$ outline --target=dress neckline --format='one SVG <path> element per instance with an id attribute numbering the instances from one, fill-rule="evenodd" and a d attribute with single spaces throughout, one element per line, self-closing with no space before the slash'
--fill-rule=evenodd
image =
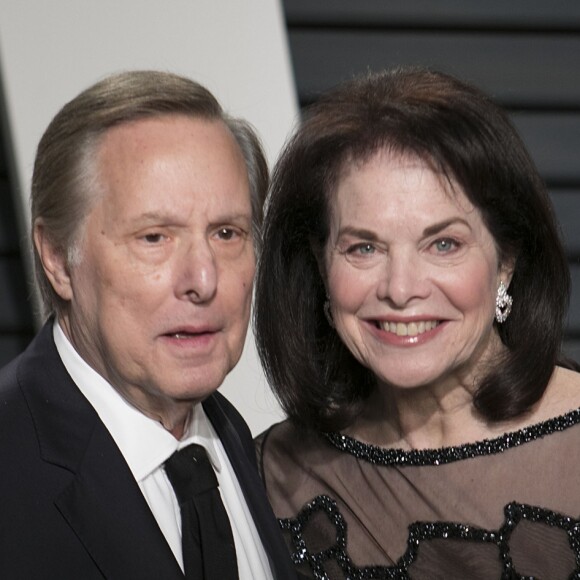
<path id="1" fill-rule="evenodd" d="M 580 422 L 580 409 L 576 409 L 557 417 L 549 419 L 515 431 L 509 432 L 497 437 L 460 445 L 435 449 L 409 450 L 385 448 L 361 442 L 354 438 L 338 432 L 330 432 L 323 434 L 334 447 L 372 464 L 384 466 L 421 466 L 446 464 L 466 459 L 501 453 L 507 450 L 554 433 L 566 430 Z"/>

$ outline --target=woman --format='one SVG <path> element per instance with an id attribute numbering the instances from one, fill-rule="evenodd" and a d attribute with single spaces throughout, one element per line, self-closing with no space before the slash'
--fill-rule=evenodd
<path id="1" fill-rule="evenodd" d="M 544 183 L 506 115 L 481 92 L 445 74 L 413 69 L 366 76 L 342 85 L 311 107 L 284 151 L 274 173 L 257 286 L 256 327 L 259 348 L 267 375 L 289 418 L 260 438 L 264 482 L 300 572 L 314 578 L 570 578 L 580 574 L 580 471 L 576 441 L 580 436 L 580 376 L 558 360 L 570 285 L 567 263 Z"/>

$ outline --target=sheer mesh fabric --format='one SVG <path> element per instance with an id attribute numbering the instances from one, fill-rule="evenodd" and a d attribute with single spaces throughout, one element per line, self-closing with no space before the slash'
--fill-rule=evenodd
<path id="1" fill-rule="evenodd" d="M 412 452 L 382 455 L 380 449 L 351 440 L 348 447 L 340 447 L 341 437 L 300 431 L 287 422 L 276 425 L 258 439 L 265 486 L 299 571 L 307 577 L 335 579 L 356 578 L 468 579 L 533 578 L 549 580 L 580 578 L 580 415 L 577 411 L 560 418 L 534 426 L 531 441 L 525 429 L 503 438 L 499 447 L 485 442 L 470 447 L 476 451 L 461 460 L 461 447 L 424 453 L 419 465 L 406 465 Z"/>

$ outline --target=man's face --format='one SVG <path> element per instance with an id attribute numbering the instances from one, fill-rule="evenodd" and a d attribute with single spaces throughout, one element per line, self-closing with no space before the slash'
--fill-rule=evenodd
<path id="1" fill-rule="evenodd" d="M 157 418 L 172 405 L 204 399 L 219 386 L 241 356 L 249 318 L 255 262 L 252 235 L 252 212 L 247 172 L 240 150 L 224 123 L 177 115 L 123 124 L 108 131 L 99 149 L 98 168 L 103 192 L 90 211 L 80 241 L 80 259 L 69 268 L 70 288 L 63 291 L 71 306 L 60 321 L 76 349 L 88 363 L 145 414 Z"/>

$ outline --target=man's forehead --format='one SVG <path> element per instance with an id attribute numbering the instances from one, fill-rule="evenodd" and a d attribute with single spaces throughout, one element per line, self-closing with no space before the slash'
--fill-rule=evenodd
<path id="1" fill-rule="evenodd" d="M 135 216 L 171 214 L 182 211 L 191 211 L 191 205 L 188 201 L 195 197 L 197 210 L 204 211 L 205 207 L 213 207 L 212 214 L 219 207 L 239 213 L 247 213 L 246 207 L 251 203 L 247 168 L 236 141 L 223 121 L 177 115 L 164 116 L 136 120 L 111 128 L 104 137 L 97 158 L 98 173 L 103 195 L 101 199 L 107 207 L 103 209 L 107 212 L 121 210 Z"/>
<path id="2" fill-rule="evenodd" d="M 244 158 L 237 141 L 225 123 L 220 120 L 182 115 L 162 115 L 127 122 L 111 128 L 104 134 L 97 150 L 97 163 L 102 176 L 116 173 L 119 178 L 127 175 L 127 166 L 131 166 L 130 172 L 138 171 L 143 174 L 152 169 L 151 162 L 162 163 L 165 156 L 167 162 L 181 154 L 184 161 L 199 159 L 209 167 L 212 163 L 215 169 L 227 162 L 236 165 L 247 174 Z"/>
<path id="3" fill-rule="evenodd" d="M 209 132 L 213 133 L 218 132 L 228 136 L 233 137 L 224 122 L 220 119 L 213 119 L 179 113 L 167 113 L 131 119 L 115 125 L 107 129 L 103 134 L 101 141 L 102 147 L 113 142 L 125 147 L 147 145 L 148 140 L 152 137 L 159 140 L 159 133 L 167 133 L 168 138 L 176 132 L 184 132 L 202 139 Z"/>

